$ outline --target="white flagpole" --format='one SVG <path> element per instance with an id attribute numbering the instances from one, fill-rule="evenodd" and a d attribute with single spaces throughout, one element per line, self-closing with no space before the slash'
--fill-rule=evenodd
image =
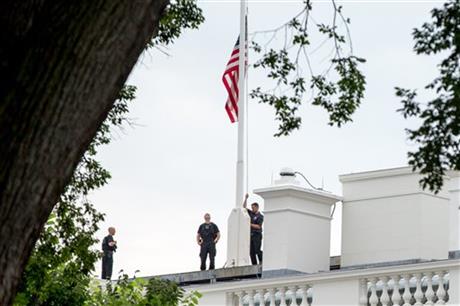
<path id="1" fill-rule="evenodd" d="M 246 19 L 247 5 L 246 0 L 241 0 L 240 13 L 239 59 L 239 82 L 238 86 L 239 90 L 238 111 L 238 127 L 237 164 L 236 187 L 236 207 L 240 207 L 245 194 L 247 192 L 245 183 L 246 175 L 246 156 L 245 152 L 246 148 L 245 144 L 246 116 L 245 72 L 246 52 Z"/>
<path id="2" fill-rule="evenodd" d="M 238 86 L 239 90 L 238 111 L 238 137 L 236 179 L 236 193 L 235 206 L 230 215 L 228 221 L 227 260 L 226 267 L 244 266 L 250 264 L 249 256 L 250 232 L 250 221 L 247 213 L 242 207 L 242 203 L 247 187 L 245 183 L 247 170 L 246 166 L 247 164 L 246 155 L 247 150 L 245 133 L 246 131 L 246 112 L 245 75 L 246 51 L 246 17 L 247 7 L 246 0 L 241 0 L 240 32 L 239 47 L 239 75 Z"/>

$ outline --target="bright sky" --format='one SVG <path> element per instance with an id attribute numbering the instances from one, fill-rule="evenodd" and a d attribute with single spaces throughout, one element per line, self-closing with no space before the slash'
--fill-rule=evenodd
<path id="1" fill-rule="evenodd" d="M 136 269 L 141 271 L 139 275 L 154 275 L 199 270 L 199 249 L 195 241 L 196 232 L 205 212 L 209 212 L 221 231 L 222 238 L 217 247 L 216 267 L 222 267 L 226 259 L 227 218 L 234 205 L 237 126 L 231 125 L 224 110 L 226 93 L 221 82 L 221 76 L 239 31 L 239 1 L 199 1 L 206 20 L 199 30 L 188 31 L 168 50 L 170 57 L 156 51 L 150 51 L 141 57 L 128 82 L 138 87 L 137 99 L 131 106 L 130 116 L 138 125 L 116 134 L 113 143 L 100 150 L 100 158 L 104 166 L 109 169 L 113 177 L 109 184 L 91 195 L 96 208 L 107 214 L 98 237 L 105 237 L 107 226 L 115 226 L 117 230 L 118 249 L 114 261 L 114 277 L 121 268 L 131 276 Z M 435 76 L 437 59 L 414 55 L 411 30 L 429 19 L 429 10 L 440 3 L 432 1 L 343 1 L 344 14 L 352 19 L 351 30 L 355 54 L 368 59 L 363 69 L 367 79 L 367 89 L 363 105 L 354 116 L 354 122 L 340 128 L 328 127 L 326 112 L 316 106 L 304 105 L 301 109 L 303 128 L 288 137 L 274 138 L 277 126 L 272 108 L 249 101 L 249 190 L 268 186 L 282 167 L 288 166 L 306 175 L 313 184 L 320 185 L 324 179 L 324 188 L 340 195 L 342 190 L 337 176 L 346 173 L 406 165 L 406 151 L 413 148 L 406 140 L 404 129 L 409 125 L 396 110 L 401 106 L 394 94 L 394 86 L 421 88 Z M 254 1 L 249 3 L 249 32 L 274 28 L 287 21 L 301 9 L 302 1 Z M 317 22 L 330 22 L 332 11 L 330 1 L 315 1 L 313 14 Z M 340 254 L 340 206 L 333 220 L 331 254 Z M 249 88 L 266 84 L 266 79 L 261 74 L 249 70 Z M 331 46 L 326 45 L 322 57 L 317 57 L 318 63 L 327 56 Z M 313 49 L 322 42 L 315 38 L 312 42 Z M 254 195 L 249 200 L 260 200 Z M 100 263 L 95 271 L 100 274 Z"/>

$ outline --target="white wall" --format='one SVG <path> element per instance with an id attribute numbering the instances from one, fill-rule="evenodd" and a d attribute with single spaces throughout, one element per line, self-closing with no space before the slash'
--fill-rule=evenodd
<path id="1" fill-rule="evenodd" d="M 453 171 L 449 173 L 450 179 L 450 183 L 447 184 L 449 187 L 450 202 L 449 209 L 450 239 L 449 240 L 449 250 L 460 250 L 460 188 L 460 171 Z"/>
<path id="2" fill-rule="evenodd" d="M 360 295 L 359 280 L 357 279 L 343 279 L 338 281 L 321 282 L 315 285 L 313 289 L 314 294 L 313 299 L 313 305 L 329 306 L 348 305 L 358 305 Z"/>
<path id="3" fill-rule="evenodd" d="M 198 290 L 202 295 L 202 296 L 199 300 L 199 305 L 202 306 L 218 306 L 223 305 L 221 306 L 227 305 L 232 305 L 229 303 L 227 304 L 227 298 L 228 298 L 225 292 L 218 291 L 204 292 L 200 292 L 200 290 Z"/>
<path id="4" fill-rule="evenodd" d="M 451 305 L 460 306 L 460 267 L 458 264 L 457 267 L 449 269 L 449 288 L 450 286 L 449 295 L 449 300 L 448 304 Z"/>
<path id="5" fill-rule="evenodd" d="M 448 257 L 449 241 L 449 196 L 447 192 L 443 191 L 436 195 L 423 191 L 419 185 L 420 175 L 412 173 L 410 167 L 398 168 L 339 176 L 343 186 L 342 237 L 342 266 L 345 266 L 412 259 L 444 259 Z"/>

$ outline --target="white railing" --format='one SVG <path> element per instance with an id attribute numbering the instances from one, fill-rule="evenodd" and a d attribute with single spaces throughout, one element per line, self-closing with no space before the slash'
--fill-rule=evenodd
<path id="1" fill-rule="evenodd" d="M 363 278 L 359 279 L 361 295 L 359 299 L 359 305 L 366 306 L 386 306 L 401 305 L 405 306 L 440 305 L 445 305 L 448 301 L 448 271 L 440 270 L 442 271 L 432 271 L 418 272 L 413 274 L 409 273 L 390 275 L 375 276 L 368 278 Z M 233 298 L 233 303 L 242 306 L 260 306 L 264 305 L 277 306 L 307 306 L 314 305 L 314 283 L 300 283 L 292 285 L 269 286 L 256 289 L 245 290 L 230 293 Z"/>
<path id="2" fill-rule="evenodd" d="M 312 290 L 310 285 L 306 284 L 302 285 L 293 285 L 289 287 L 284 286 L 264 288 L 256 290 L 240 291 L 242 292 L 232 293 L 238 302 L 238 305 L 244 306 L 249 305 L 249 306 L 270 305 L 277 305 L 281 306 L 294 305 L 307 306 L 311 305 L 312 299 Z"/>
<path id="3" fill-rule="evenodd" d="M 368 305 L 373 306 L 382 305 L 380 306 L 401 305 L 407 306 L 412 305 L 420 306 L 423 305 L 445 305 L 448 301 L 448 293 L 449 289 L 448 276 L 448 271 L 440 270 L 442 271 L 427 271 L 423 272 L 379 276 L 368 278 L 364 278 L 360 280 L 361 289 L 360 305 L 364 306 Z"/>
<path id="4" fill-rule="evenodd" d="M 197 286 L 188 289 L 200 291 L 203 295 L 201 305 L 254 306 L 310 306 L 323 305 L 332 306 L 343 305 L 376 306 L 399 306 L 445 305 L 460 305 L 460 260 L 445 260 L 447 261 L 428 262 L 415 264 L 361 269 L 347 269 L 309 274 L 227 282 Z"/>

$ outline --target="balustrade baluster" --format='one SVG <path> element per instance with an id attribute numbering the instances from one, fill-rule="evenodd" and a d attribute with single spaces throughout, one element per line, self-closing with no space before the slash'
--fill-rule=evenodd
<path id="1" fill-rule="evenodd" d="M 247 292 L 248 296 L 248 305 L 251 306 L 255 306 L 254 297 L 254 290 L 250 290 Z"/>
<path id="2" fill-rule="evenodd" d="M 275 288 L 271 288 L 268 290 L 269 294 L 270 306 L 276 306 L 276 299 L 275 292 L 276 294 Z"/>
<path id="3" fill-rule="evenodd" d="M 286 288 L 284 286 L 279 288 L 280 296 L 280 302 L 279 306 L 287 306 L 286 301 Z"/>
<path id="4" fill-rule="evenodd" d="M 438 274 L 439 280 L 438 289 L 436 293 L 436 295 L 438 299 L 436 303 L 438 305 L 444 305 L 445 303 L 446 292 L 444 286 L 444 271 L 440 271 L 436 274 Z"/>
<path id="5" fill-rule="evenodd" d="M 415 306 L 423 306 L 422 301 L 424 294 L 423 296 L 423 292 L 421 288 L 421 283 L 422 275 L 421 273 L 417 273 L 414 275 L 416 279 L 416 291 L 414 292 Z"/>
<path id="6" fill-rule="evenodd" d="M 296 296 L 297 298 L 297 293 L 298 287 L 296 286 L 291 286 L 292 287 L 289 287 L 290 292 L 291 290 L 291 301 L 290 306 L 298 306 L 297 301 Z"/>
<path id="7" fill-rule="evenodd" d="M 369 302 L 371 306 L 377 306 L 377 305 L 379 301 L 376 291 L 376 284 L 377 280 L 376 278 L 372 278 L 370 281 L 371 285 L 370 286 L 371 291 L 371 295 L 369 299 Z"/>
<path id="8" fill-rule="evenodd" d="M 389 278 L 385 276 L 381 278 L 382 282 L 383 282 L 382 287 L 382 294 L 380 298 L 380 303 L 381 301 L 382 306 L 389 306 L 390 298 L 388 292 L 388 284 Z"/>
<path id="9" fill-rule="evenodd" d="M 391 277 L 394 283 L 393 286 L 393 291 L 391 299 L 393 305 L 400 305 L 402 300 L 401 297 L 399 290 L 400 286 L 399 285 L 400 277 L 399 275 L 395 275 Z"/>
<path id="10" fill-rule="evenodd" d="M 236 293 L 236 294 L 238 298 L 238 304 L 239 306 L 243 306 L 244 304 L 244 298 L 245 294 L 244 291 L 243 291 Z"/>
<path id="11" fill-rule="evenodd" d="M 433 272 L 429 272 L 425 274 L 427 278 L 427 289 L 425 293 L 425 296 L 427 300 L 425 304 L 426 305 L 434 305 L 434 298 L 435 294 L 433 288 L 432 281 L 434 274 Z"/>
<path id="12" fill-rule="evenodd" d="M 260 289 L 258 290 L 259 298 L 259 306 L 265 306 L 265 294 L 266 290 L 264 289 Z"/>
<path id="13" fill-rule="evenodd" d="M 403 306 L 411 306 L 410 302 L 412 297 L 412 295 L 410 292 L 410 282 L 411 276 L 410 274 L 406 274 L 405 276 L 404 274 L 404 292 L 402 297 L 403 297 L 404 302 Z"/>
<path id="14" fill-rule="evenodd" d="M 367 306 L 368 302 L 368 280 L 366 279 L 360 279 L 360 296 L 359 300 L 360 306 Z"/>
<path id="15" fill-rule="evenodd" d="M 300 287 L 301 297 L 302 295 L 302 301 L 300 305 L 301 306 L 309 306 L 308 299 L 308 292 L 309 286 L 307 285 L 305 285 Z"/>

